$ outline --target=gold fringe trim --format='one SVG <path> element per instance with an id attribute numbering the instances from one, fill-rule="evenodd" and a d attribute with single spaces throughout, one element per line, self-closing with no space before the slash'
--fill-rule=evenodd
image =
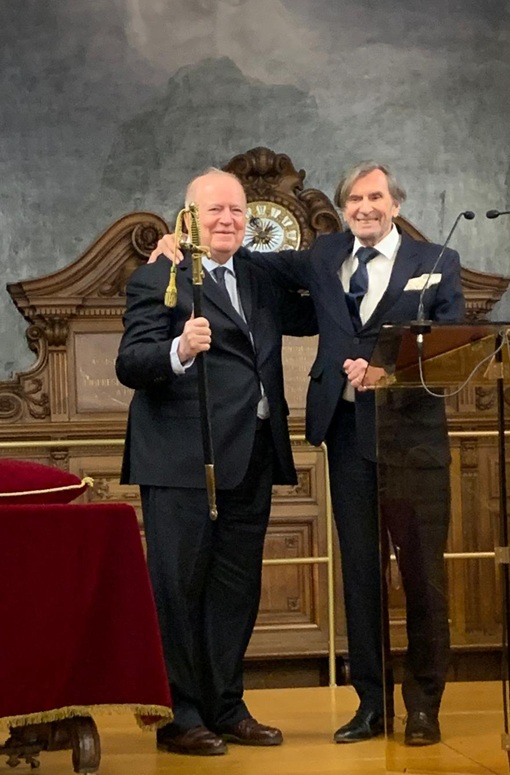
<path id="1" fill-rule="evenodd" d="M 0 492 L 0 497 L 7 497 L 44 494 L 47 494 L 55 492 L 72 491 L 70 490 L 80 489 L 85 485 L 89 487 L 93 486 L 94 482 L 93 478 L 86 476 L 81 481 L 79 484 L 70 485 L 46 489 L 22 491 L 18 492 Z"/>
<path id="2" fill-rule="evenodd" d="M 89 705 L 82 706 L 76 705 L 36 713 L 0 718 L 0 726 L 17 727 L 52 722 L 80 716 L 90 717 L 95 713 L 112 715 L 116 713 L 133 712 L 138 725 L 143 730 L 153 730 L 165 725 L 173 720 L 173 711 L 168 706 L 136 704 L 126 703 L 125 704 Z M 145 718 L 150 723 L 143 723 Z"/>

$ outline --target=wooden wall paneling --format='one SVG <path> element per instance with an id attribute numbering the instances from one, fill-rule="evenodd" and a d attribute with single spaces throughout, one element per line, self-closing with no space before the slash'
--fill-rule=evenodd
<path id="1" fill-rule="evenodd" d="M 265 566 L 263 570 L 261 604 L 254 634 L 248 650 L 248 657 L 258 656 L 262 653 L 278 656 L 294 656 L 298 654 L 326 654 L 328 647 L 327 566 L 322 564 L 297 564 Z M 298 484 L 294 486 L 276 486 L 273 490 L 273 506 L 263 559 L 288 559 L 322 557 L 327 556 L 325 478 L 325 454 L 323 450 L 310 447 L 305 441 L 293 440 L 293 450 L 298 476 Z"/>

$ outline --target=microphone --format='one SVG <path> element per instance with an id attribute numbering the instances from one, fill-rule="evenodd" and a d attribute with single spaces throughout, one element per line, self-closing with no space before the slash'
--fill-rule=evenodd
<path id="1" fill-rule="evenodd" d="M 417 335 L 416 341 L 420 358 L 423 347 L 423 334 L 430 332 L 432 321 L 425 320 L 424 307 L 424 297 L 429 285 L 431 278 L 435 271 L 458 224 L 459 220 L 463 217 L 468 220 L 475 219 L 475 213 L 467 210 L 459 213 L 455 220 L 451 229 L 428 275 L 420 294 L 416 321 L 412 321 L 411 328 Z"/>
<path id="2" fill-rule="evenodd" d="M 494 209 L 486 211 L 486 217 L 489 219 L 494 219 L 502 215 L 506 214 L 510 214 L 510 210 L 508 211 L 501 211 Z"/>

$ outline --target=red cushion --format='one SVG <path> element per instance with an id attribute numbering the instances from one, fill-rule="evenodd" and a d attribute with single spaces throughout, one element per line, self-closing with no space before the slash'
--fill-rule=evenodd
<path id="1" fill-rule="evenodd" d="M 92 484 L 92 480 L 86 476 L 82 481 L 74 474 L 58 468 L 30 461 L 0 458 L 0 506 L 9 503 L 16 504 L 45 503 L 68 503 L 84 492 L 86 488 Z"/>

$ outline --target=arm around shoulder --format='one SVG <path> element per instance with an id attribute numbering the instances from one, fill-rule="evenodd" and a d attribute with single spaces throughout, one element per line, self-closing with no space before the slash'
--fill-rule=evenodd
<path id="1" fill-rule="evenodd" d="M 251 251 L 245 248 L 241 248 L 238 253 L 241 258 L 252 263 L 270 274 L 272 280 L 280 286 L 289 290 L 309 290 L 311 265 L 310 260 L 310 250 L 289 250 L 277 252 L 263 252 Z"/>

